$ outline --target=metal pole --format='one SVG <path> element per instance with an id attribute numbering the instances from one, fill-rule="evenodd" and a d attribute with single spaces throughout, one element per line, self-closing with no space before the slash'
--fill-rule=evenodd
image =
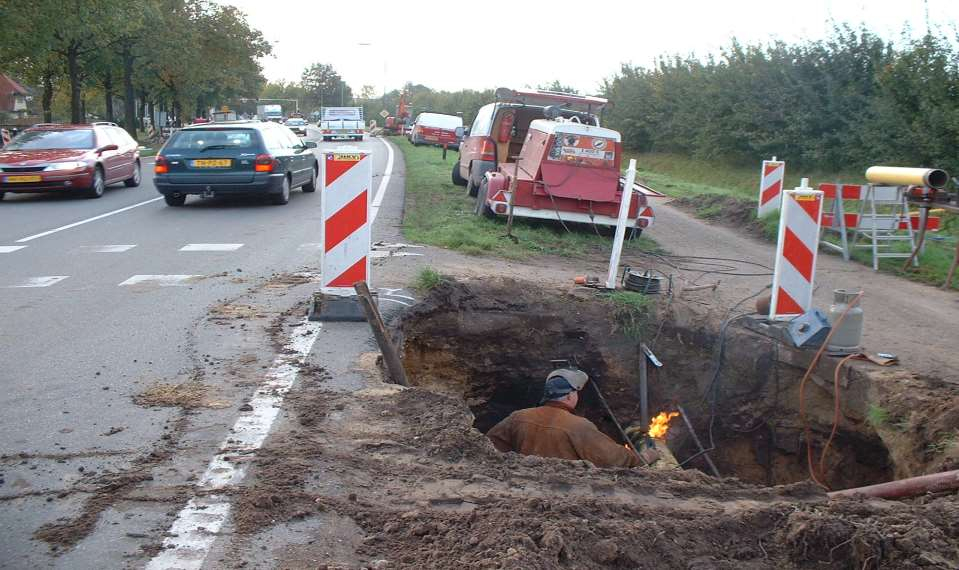
<path id="1" fill-rule="evenodd" d="M 677 406 L 677 408 L 694 442 L 699 449 L 713 474 L 717 478 L 722 478 L 718 470 L 700 441 L 690 421 L 688 416 L 682 406 Z"/>
<path id="2" fill-rule="evenodd" d="M 626 433 L 609 406 L 599 388 L 595 380 L 589 382 L 593 388 L 602 406 L 611 419 L 618 430 L 623 437 L 627 446 L 640 458 L 644 465 L 648 466 L 650 464 L 639 452 L 635 447 L 632 441 Z"/>
<path id="3" fill-rule="evenodd" d="M 636 173 L 636 163 L 635 159 L 630 159 L 625 182 L 623 188 L 617 226 L 615 234 L 610 262 L 609 271 L 606 283 L 606 289 L 615 289 L 618 269 L 626 227 Z"/>
<path id="4" fill-rule="evenodd" d="M 639 374 L 640 372 L 640 402 L 641 424 L 648 431 L 650 422 L 648 403 L 648 374 L 646 348 L 646 344 L 640 343 L 640 352 L 641 360 Z M 647 433 L 647 439 L 649 438 Z"/>

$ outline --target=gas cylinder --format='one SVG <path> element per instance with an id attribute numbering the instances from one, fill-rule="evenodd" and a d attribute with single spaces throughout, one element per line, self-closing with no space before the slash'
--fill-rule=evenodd
<path id="1" fill-rule="evenodd" d="M 859 303 L 849 309 L 838 328 L 835 327 L 835 323 L 847 308 L 850 302 L 858 296 L 861 291 L 852 291 L 845 289 L 836 289 L 834 293 L 833 302 L 829 309 L 828 316 L 830 322 L 835 328 L 826 351 L 833 353 L 843 353 L 848 354 L 857 352 L 860 348 L 864 313 Z"/>

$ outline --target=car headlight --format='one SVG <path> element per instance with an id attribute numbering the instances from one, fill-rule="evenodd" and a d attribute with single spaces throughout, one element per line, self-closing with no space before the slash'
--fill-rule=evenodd
<path id="1" fill-rule="evenodd" d="M 50 171 L 71 170 L 85 168 L 86 164 L 83 162 L 62 162 L 58 163 L 54 163 L 49 165 L 45 168 L 45 171 Z"/>

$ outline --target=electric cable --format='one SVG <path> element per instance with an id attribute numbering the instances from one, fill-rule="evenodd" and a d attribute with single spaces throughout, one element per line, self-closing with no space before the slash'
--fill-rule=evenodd
<path id="1" fill-rule="evenodd" d="M 859 357 L 859 354 L 850 354 L 842 359 L 837 365 L 834 374 L 834 411 L 832 429 L 829 437 L 820 455 L 819 470 L 821 476 L 825 469 L 825 459 L 828 451 L 838 431 L 838 427 L 840 419 L 841 409 L 840 380 L 840 372 L 845 363 L 852 359 Z"/>

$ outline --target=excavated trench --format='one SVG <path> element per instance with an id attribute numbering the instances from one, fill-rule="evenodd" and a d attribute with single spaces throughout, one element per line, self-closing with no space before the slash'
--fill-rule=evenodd
<path id="1" fill-rule="evenodd" d="M 655 343 L 653 349 L 664 366 L 649 373 L 649 396 L 651 413 L 685 408 L 703 444 L 715 447 L 710 453 L 721 474 L 762 485 L 790 483 L 808 479 L 806 439 L 798 411 L 798 385 L 804 369 L 784 363 L 786 347 L 746 329 L 730 326 L 725 341 L 725 360 L 714 384 L 718 324 L 682 315 L 683 304 L 675 301 L 661 328 L 656 314 L 624 314 L 593 291 L 565 292 L 545 290 L 533 283 L 511 280 L 440 284 L 396 326 L 406 368 L 414 385 L 464 399 L 475 416 L 474 427 L 483 433 L 515 410 L 538 405 L 545 375 L 556 366 L 550 360 L 574 358 L 599 386 L 622 425 L 639 424 L 638 372 L 640 339 Z M 823 479 L 833 488 L 847 488 L 894 479 L 894 463 L 883 439 L 864 419 L 868 401 L 845 402 L 841 422 L 822 464 Z M 827 385 L 821 382 L 808 384 L 806 413 L 815 465 L 832 430 L 833 400 Z M 619 442 L 624 441 L 592 391 L 586 389 L 577 411 Z M 697 448 L 689 431 L 678 418 L 672 421 L 666 443 L 681 463 L 697 453 Z M 646 335 L 624 333 L 624 318 L 644 318 Z M 683 466 L 708 472 L 702 458 L 694 458 Z"/>

